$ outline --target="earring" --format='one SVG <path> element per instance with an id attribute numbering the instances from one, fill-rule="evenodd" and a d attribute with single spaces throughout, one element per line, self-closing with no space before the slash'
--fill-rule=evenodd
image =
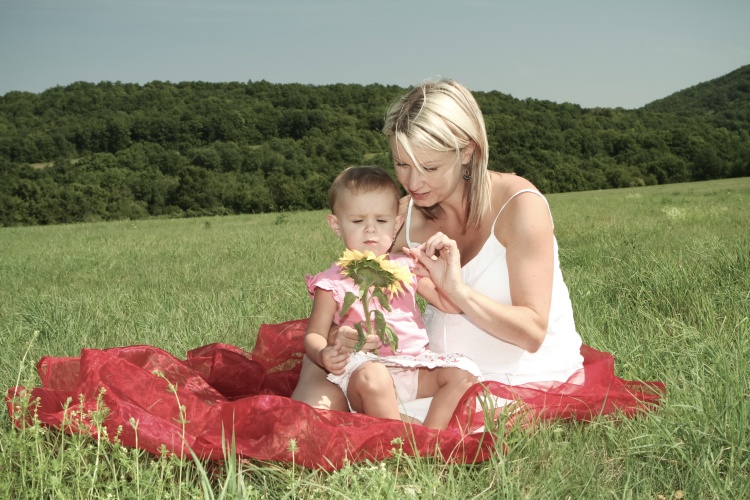
<path id="1" fill-rule="evenodd" d="M 462 176 L 465 181 L 469 181 L 471 178 L 471 173 L 469 169 L 465 169 Z"/>

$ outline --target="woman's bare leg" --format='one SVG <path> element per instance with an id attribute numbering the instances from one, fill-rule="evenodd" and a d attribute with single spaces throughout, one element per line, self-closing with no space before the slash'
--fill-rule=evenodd
<path id="1" fill-rule="evenodd" d="M 432 370 L 420 369 L 419 378 L 418 398 L 433 396 L 432 402 L 422 425 L 430 428 L 443 429 L 447 427 L 460 399 L 464 394 L 477 380 L 472 374 L 457 368 L 437 368 Z"/>
<path id="2" fill-rule="evenodd" d="M 299 381 L 291 396 L 292 399 L 306 403 L 316 408 L 329 410 L 348 411 L 348 407 L 345 396 L 339 387 L 326 379 L 327 372 L 306 356 L 304 356 Z"/>
<path id="3" fill-rule="evenodd" d="M 350 404 L 355 411 L 364 413 L 371 416 L 400 420 L 401 416 L 399 412 L 398 403 L 392 377 L 387 368 L 379 362 L 369 362 L 362 365 L 351 376 L 348 387 L 348 395 Z"/>

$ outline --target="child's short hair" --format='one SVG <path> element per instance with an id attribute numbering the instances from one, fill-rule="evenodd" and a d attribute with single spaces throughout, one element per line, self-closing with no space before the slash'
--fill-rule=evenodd
<path id="1" fill-rule="evenodd" d="M 335 206 L 339 194 L 344 188 L 353 194 L 362 193 L 367 193 L 382 190 L 393 192 L 394 202 L 397 211 L 401 194 L 398 186 L 385 170 L 377 166 L 351 166 L 342 171 L 334 180 L 329 188 L 328 195 L 329 207 L 333 214 Z"/>

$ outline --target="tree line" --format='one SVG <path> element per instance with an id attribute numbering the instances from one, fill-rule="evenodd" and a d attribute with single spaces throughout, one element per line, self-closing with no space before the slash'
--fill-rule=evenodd
<path id="1" fill-rule="evenodd" d="M 380 132 L 386 107 L 407 89 L 396 86 L 342 84 L 318 86 L 260 81 L 243 83 L 153 82 L 143 85 L 115 82 L 79 83 L 51 88 L 41 93 L 9 92 L 0 98 L 0 224 L 7 226 L 106 220 L 249 213 L 325 208 L 327 186 L 340 170 L 350 164 L 376 164 L 392 170 L 387 140 Z M 546 193 L 681 182 L 750 175 L 749 114 L 737 111 L 750 109 L 750 65 L 734 73 L 635 110 L 584 107 L 531 99 L 520 100 L 499 92 L 474 92 L 486 120 L 490 146 L 490 169 L 524 175 Z"/>

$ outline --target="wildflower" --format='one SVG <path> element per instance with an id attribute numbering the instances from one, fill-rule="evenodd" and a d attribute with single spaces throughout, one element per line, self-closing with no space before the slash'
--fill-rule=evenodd
<path id="1" fill-rule="evenodd" d="M 347 249 L 337 263 L 341 269 L 343 274 L 351 278 L 360 286 L 360 291 L 364 288 L 368 289 L 373 286 L 379 289 L 386 289 L 392 297 L 403 292 L 402 283 L 409 281 L 412 277 L 412 273 L 404 266 L 394 263 L 386 259 L 387 255 L 376 256 L 372 251 L 361 252 Z"/>
<path id="2" fill-rule="evenodd" d="M 352 279 L 359 286 L 359 295 L 347 291 L 339 316 L 344 316 L 354 302 L 359 299 L 362 304 L 364 313 L 364 321 L 353 325 L 358 333 L 358 341 L 354 351 L 360 350 L 364 343 L 367 335 L 377 334 L 381 341 L 386 345 L 391 345 L 394 351 L 398 349 L 398 339 L 394 331 L 386 322 L 382 311 L 370 308 L 371 301 L 376 298 L 384 311 L 391 311 L 389 299 L 403 292 L 402 284 L 411 280 L 413 275 L 406 267 L 387 260 L 387 255 L 376 256 L 370 251 L 361 252 L 347 249 L 338 261 L 342 274 Z"/>

